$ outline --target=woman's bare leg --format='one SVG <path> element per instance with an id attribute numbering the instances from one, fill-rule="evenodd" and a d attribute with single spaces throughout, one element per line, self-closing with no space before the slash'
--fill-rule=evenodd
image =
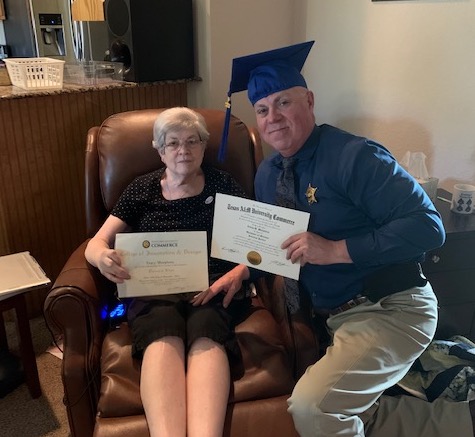
<path id="1" fill-rule="evenodd" d="M 187 388 L 187 437 L 222 437 L 230 387 L 230 372 L 228 359 L 224 347 L 208 338 L 201 338 L 196 340 L 191 347 L 188 355 Z"/>
<path id="2" fill-rule="evenodd" d="M 179 338 L 170 336 L 161 339 L 149 345 L 144 352 L 141 373 L 140 392 L 151 437 L 186 437 L 186 392 L 184 346 L 183 341 Z"/>

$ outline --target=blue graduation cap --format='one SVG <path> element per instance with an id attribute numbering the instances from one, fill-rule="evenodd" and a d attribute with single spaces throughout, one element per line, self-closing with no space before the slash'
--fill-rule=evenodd
<path id="1" fill-rule="evenodd" d="M 231 94 L 237 92 L 248 90 L 248 97 L 252 105 L 261 99 L 271 94 L 297 86 L 307 87 L 306 81 L 300 72 L 315 41 L 309 41 L 297 44 L 233 59 L 231 80 L 226 105 L 226 114 L 218 158 L 222 162 L 225 157 L 231 110 Z"/>

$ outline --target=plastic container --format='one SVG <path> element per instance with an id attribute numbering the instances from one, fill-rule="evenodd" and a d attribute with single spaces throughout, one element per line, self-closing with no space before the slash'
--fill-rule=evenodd
<path id="1" fill-rule="evenodd" d="M 63 86 L 63 71 L 65 61 L 51 58 L 41 57 L 43 58 L 5 58 L 4 60 L 12 85 L 19 87 L 26 90 L 48 90 L 61 89 Z"/>
<path id="2" fill-rule="evenodd" d="M 83 85 L 95 85 L 111 83 L 123 81 L 123 63 L 104 61 L 77 61 L 77 62 L 65 64 L 64 81 L 65 83 L 69 83 Z"/>

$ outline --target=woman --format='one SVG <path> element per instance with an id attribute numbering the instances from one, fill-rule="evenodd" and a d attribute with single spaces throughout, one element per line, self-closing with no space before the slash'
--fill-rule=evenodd
<path id="1" fill-rule="evenodd" d="M 236 321 L 249 307 L 249 297 L 237 299 L 236 294 L 249 273 L 246 266 L 209 258 L 210 288 L 198 293 L 162 296 L 150 299 L 134 299 L 129 306 L 128 319 L 133 338 L 132 352 L 134 357 L 142 359 L 140 391 L 151 437 L 222 436 L 230 385 L 230 371 L 228 358 L 237 348 L 233 330 Z M 165 167 L 135 179 L 126 189 L 104 224 L 87 246 L 85 254 L 88 261 L 99 269 L 104 276 L 119 284 L 130 277 L 113 246 L 116 234 L 120 232 L 187 231 L 207 230 L 209 249 L 212 229 L 215 196 L 217 192 L 244 197 L 244 191 L 227 173 L 201 165 L 209 134 L 202 116 L 187 108 L 172 108 L 162 112 L 154 123 L 152 144 L 157 150 Z"/>

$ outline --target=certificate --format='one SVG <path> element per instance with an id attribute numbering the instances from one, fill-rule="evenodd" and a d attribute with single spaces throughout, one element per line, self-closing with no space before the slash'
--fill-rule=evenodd
<path id="1" fill-rule="evenodd" d="M 128 297 L 151 296 L 200 291 L 207 289 L 209 285 L 207 239 L 205 231 L 191 232 L 162 232 L 140 233 L 120 233 L 116 235 L 115 248 L 121 257 L 123 265 L 128 269 L 131 278 L 117 285 L 119 297 Z"/>
<path id="2" fill-rule="evenodd" d="M 0 256 L 0 301 L 8 298 L 14 295 L 48 286 L 51 282 L 34 257 L 27 251 L 8 255 Z"/>
<path id="3" fill-rule="evenodd" d="M 298 279 L 301 266 L 286 259 L 286 251 L 280 248 L 281 244 L 290 236 L 307 231 L 309 219 L 309 213 L 267 204 L 252 200 L 217 193 L 216 197 L 211 252 L 211 256 L 256 268 L 271 273 L 277 274 L 294 279 Z"/>

